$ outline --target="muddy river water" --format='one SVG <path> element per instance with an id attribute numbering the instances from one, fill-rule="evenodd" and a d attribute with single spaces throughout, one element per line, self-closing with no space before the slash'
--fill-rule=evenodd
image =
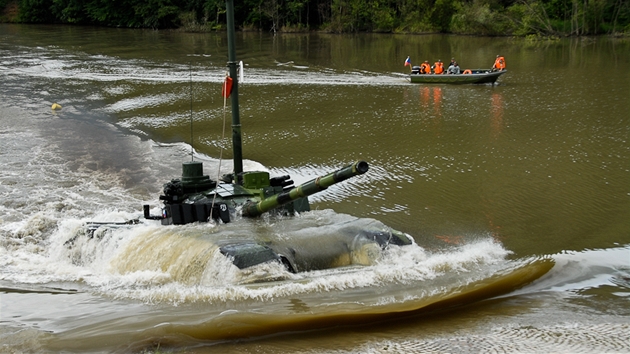
<path id="1" fill-rule="evenodd" d="M 530 42 L 521 39 L 426 35 L 352 35 L 237 33 L 237 56 L 245 65 L 239 89 L 245 170 L 264 169 L 275 175 L 290 174 L 298 184 L 358 160 L 368 161 L 371 170 L 310 198 L 313 210 L 294 217 L 248 219 L 224 225 L 196 224 L 174 227 L 148 222 L 95 237 L 76 238 L 86 221 L 120 221 L 141 216 L 143 203 L 159 213 L 162 185 L 181 174 L 181 163 L 195 156 L 212 176 L 231 169 L 230 110 L 220 95 L 227 62 L 226 33 L 191 34 L 166 31 L 0 24 L 0 352 L 134 353 L 139 352 L 209 353 L 329 353 L 630 352 L 630 70 L 629 39 L 593 38 Z M 214 251 L 212 239 L 254 234 L 272 237 L 298 232 L 325 237 L 347 223 L 394 228 L 412 236 L 414 246 L 390 248 L 372 265 L 293 274 L 272 263 L 242 272 Z M 489 68 L 498 53 L 506 58 L 508 72 L 493 85 L 410 84 L 404 63 L 456 59 L 462 68 Z"/>

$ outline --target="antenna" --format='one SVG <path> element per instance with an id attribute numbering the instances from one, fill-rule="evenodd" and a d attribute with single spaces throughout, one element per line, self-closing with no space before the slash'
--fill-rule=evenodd
<path id="1" fill-rule="evenodd" d="M 237 65 L 235 43 L 234 7 L 234 0 L 226 0 L 226 14 L 228 38 L 228 64 L 230 76 L 233 80 L 233 84 L 231 97 L 232 113 L 232 137 L 234 169 L 234 175 L 237 176 L 238 174 L 243 172 L 242 149 L 242 141 L 240 117 L 238 99 L 238 88 Z"/>
<path id="2" fill-rule="evenodd" d="M 189 62 L 189 66 L 190 86 L 190 119 L 191 137 L 190 141 L 191 149 L 191 161 L 195 160 L 194 159 L 193 134 L 193 102 L 192 81 L 192 66 L 191 62 Z"/>

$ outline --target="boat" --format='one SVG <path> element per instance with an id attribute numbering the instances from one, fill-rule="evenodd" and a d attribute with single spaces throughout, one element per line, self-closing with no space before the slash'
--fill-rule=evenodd
<path id="1" fill-rule="evenodd" d="M 471 69 L 471 74 L 420 74 L 419 72 L 420 66 L 414 66 L 410 75 L 409 76 L 411 83 L 432 83 L 455 84 L 472 84 L 495 83 L 499 77 L 507 72 L 507 70 L 497 71 L 493 71 L 489 69 Z"/>
<path id="2" fill-rule="evenodd" d="M 151 205 L 143 205 L 144 220 L 132 220 L 120 223 L 87 223 L 85 234 L 89 239 L 97 238 L 108 228 L 130 227 L 142 222 L 154 222 L 169 227 L 197 223 L 211 223 L 219 225 L 235 222 L 244 222 L 243 218 L 257 218 L 265 214 L 273 214 L 281 219 L 310 211 L 309 196 L 324 190 L 333 185 L 368 172 L 369 164 L 365 161 L 354 161 L 339 169 L 297 186 L 288 175 L 271 177 L 267 171 L 243 171 L 241 128 L 238 96 L 239 76 L 235 45 L 234 10 L 233 0 L 226 0 L 229 72 L 224 82 L 222 94 L 231 101 L 232 120 L 233 171 L 216 181 L 204 174 L 202 162 L 193 160 L 182 163 L 182 175 L 165 183 L 160 197 L 161 211 L 158 215 L 151 215 Z M 253 235 L 226 236 L 222 239 L 212 241 L 221 253 L 240 269 L 244 269 L 268 262 L 277 262 L 293 273 L 350 266 L 369 265 L 391 246 L 410 246 L 415 242 L 410 235 L 390 228 L 370 218 L 368 223 L 351 220 L 317 232 L 306 232 L 302 230 L 284 235 L 281 240 L 262 239 Z M 72 247 L 76 239 L 66 241 L 67 247 Z"/>

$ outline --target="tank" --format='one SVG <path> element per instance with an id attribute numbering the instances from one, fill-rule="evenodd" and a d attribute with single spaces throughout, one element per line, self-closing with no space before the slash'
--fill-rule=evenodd
<path id="1" fill-rule="evenodd" d="M 162 225 L 180 225 L 205 222 L 228 223 L 236 216 L 255 218 L 265 213 L 287 216 L 292 216 L 298 213 L 310 211 L 309 196 L 324 190 L 335 184 L 365 173 L 370 169 L 366 161 L 356 161 L 340 169 L 297 186 L 293 182 L 288 175 L 270 178 L 269 173 L 264 171 L 253 171 L 226 175 L 218 182 L 203 174 L 203 163 L 196 161 L 182 163 L 182 176 L 178 179 L 173 179 L 165 184 L 160 200 L 164 203 L 161 215 L 150 215 L 150 205 L 144 205 L 144 218 L 154 220 L 160 220 Z M 329 268 L 358 263 L 354 261 L 339 262 L 349 253 L 376 253 L 392 245 L 404 246 L 413 243 L 406 234 L 394 230 L 366 229 L 349 223 L 340 227 L 336 235 L 330 237 L 320 236 L 316 239 L 308 236 L 290 238 L 281 243 L 233 242 L 226 239 L 220 247 L 221 253 L 232 260 L 233 264 L 242 269 L 263 263 L 275 261 L 280 262 L 291 272 L 305 271 Z"/>

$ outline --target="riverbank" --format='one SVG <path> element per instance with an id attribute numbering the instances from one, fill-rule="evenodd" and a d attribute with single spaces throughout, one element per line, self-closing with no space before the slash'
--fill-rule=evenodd
<path id="1" fill-rule="evenodd" d="M 605 35 L 630 36 L 630 3 L 611 0 L 605 0 L 596 7 L 589 3 L 574 3 L 570 9 L 548 0 L 531 0 L 524 2 L 491 4 L 483 0 L 474 2 L 447 0 L 401 6 L 394 4 L 371 5 L 365 0 L 357 0 L 356 4 L 336 4 L 326 0 L 299 2 L 295 0 L 288 0 L 281 6 L 276 6 L 272 9 L 248 4 L 237 4 L 235 24 L 240 30 L 279 33 L 306 33 L 311 32 L 334 33 L 449 34 L 491 36 L 513 36 L 522 37 L 534 35 L 550 37 Z M 176 29 L 186 32 L 204 33 L 223 30 L 225 23 L 223 0 L 209 0 L 203 3 L 190 3 L 179 5 L 165 2 L 158 5 L 142 0 L 123 0 L 114 5 L 108 2 L 77 3 L 70 1 L 43 0 L 39 1 L 0 0 L 0 22 L 85 25 L 121 28 Z"/>
<path id="2" fill-rule="evenodd" d="M 0 6 L 3 9 L 0 13 L 0 23 L 18 23 L 19 8 L 18 1 L 13 0 L 8 2 L 2 7 Z"/>

